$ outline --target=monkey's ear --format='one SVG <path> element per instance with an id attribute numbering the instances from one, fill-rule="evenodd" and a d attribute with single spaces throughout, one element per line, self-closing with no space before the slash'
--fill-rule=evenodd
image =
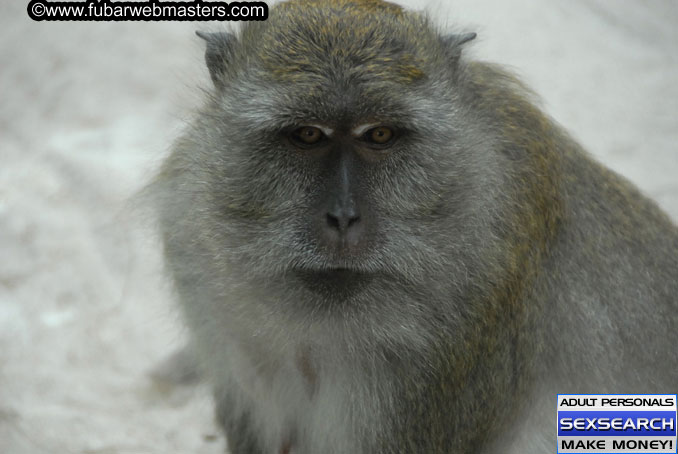
<path id="1" fill-rule="evenodd" d="M 211 33 L 199 31 L 195 31 L 196 35 L 206 41 L 205 61 L 210 73 L 210 76 L 216 88 L 220 90 L 224 85 L 223 77 L 226 69 L 226 65 L 231 61 L 234 46 L 236 42 L 236 37 L 232 33 L 222 32 Z"/>
<path id="2" fill-rule="evenodd" d="M 473 32 L 468 33 L 456 34 L 451 34 L 443 36 L 442 39 L 443 42 L 452 53 L 453 58 L 457 58 L 460 56 L 462 47 L 464 44 L 473 40 L 477 37 L 477 33 Z"/>

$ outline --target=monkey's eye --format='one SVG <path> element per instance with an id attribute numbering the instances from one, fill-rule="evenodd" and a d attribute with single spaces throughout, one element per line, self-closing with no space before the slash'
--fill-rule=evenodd
<path id="1" fill-rule="evenodd" d="M 314 145 L 317 144 L 326 138 L 325 134 L 318 128 L 313 126 L 305 126 L 294 130 L 291 134 L 291 139 L 298 144 L 304 146 Z"/>
<path id="2" fill-rule="evenodd" d="M 362 139 L 371 144 L 379 146 L 385 146 L 389 144 L 393 139 L 395 135 L 394 131 L 390 128 L 386 126 L 379 126 L 366 131 Z"/>

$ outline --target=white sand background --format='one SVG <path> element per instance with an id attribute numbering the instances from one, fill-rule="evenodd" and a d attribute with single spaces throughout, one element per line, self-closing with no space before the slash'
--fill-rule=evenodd
<path id="1" fill-rule="evenodd" d="M 209 84 L 202 60 L 203 45 L 193 32 L 197 28 L 216 28 L 219 24 L 171 23 L 38 23 L 28 19 L 25 0 L 0 0 L 0 454 L 74 453 L 88 454 L 185 453 L 221 453 L 225 444 L 214 425 L 208 392 L 203 385 L 159 391 L 148 378 L 149 369 L 183 342 L 184 334 L 168 283 L 163 279 L 158 245 L 127 201 L 149 178 L 199 99 L 197 86 Z M 596 157 L 632 180 L 677 220 L 678 216 L 678 1 L 523 0 L 439 1 L 428 7 L 442 24 L 479 32 L 479 39 L 468 49 L 478 57 L 510 65 L 542 96 L 544 109 L 566 126 Z"/>

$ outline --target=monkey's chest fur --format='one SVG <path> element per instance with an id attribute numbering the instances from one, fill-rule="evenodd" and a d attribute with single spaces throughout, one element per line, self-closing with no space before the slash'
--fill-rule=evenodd
<path id="1" fill-rule="evenodd" d="M 356 435 L 355 428 L 374 426 L 374 420 L 378 418 L 377 406 L 370 402 L 360 372 L 343 367 L 339 358 L 343 353 L 324 348 L 321 353 L 316 348 L 312 350 L 307 342 L 293 342 L 287 343 L 280 339 L 273 342 L 250 338 L 246 341 L 232 343 L 223 357 L 227 359 L 218 382 L 229 383 L 222 396 L 217 396 L 220 405 L 228 405 L 222 412 L 228 436 L 234 438 L 248 436 L 253 438 L 263 454 L 290 454 L 346 452 L 363 452 L 362 441 Z M 251 434 L 234 433 L 227 428 L 236 425 Z M 238 440 L 230 440 L 231 446 L 238 444 Z"/>

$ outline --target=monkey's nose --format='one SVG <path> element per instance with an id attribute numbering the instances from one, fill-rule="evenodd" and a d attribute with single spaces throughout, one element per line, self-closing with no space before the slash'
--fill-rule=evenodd
<path id="1" fill-rule="evenodd" d="M 325 231 L 327 239 L 336 246 L 345 247 L 353 247 L 358 243 L 363 229 L 360 213 L 354 204 L 338 204 L 325 213 Z"/>
<path id="2" fill-rule="evenodd" d="M 350 229 L 358 224 L 360 220 L 359 214 L 354 207 L 342 208 L 344 207 L 332 210 L 326 213 L 326 221 L 329 229 L 334 230 L 343 235 L 346 235 Z"/>

